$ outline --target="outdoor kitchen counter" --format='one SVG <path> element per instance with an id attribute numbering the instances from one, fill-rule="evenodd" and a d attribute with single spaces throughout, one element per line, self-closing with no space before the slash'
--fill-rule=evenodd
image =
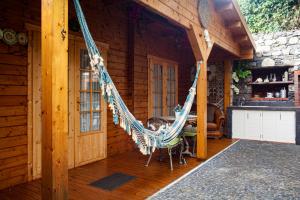
<path id="1" fill-rule="evenodd" d="M 254 110 L 271 111 L 293 111 L 300 112 L 300 107 L 288 106 L 232 106 L 228 107 L 227 113 L 228 111 L 237 110 Z"/>
<path id="2" fill-rule="evenodd" d="M 233 111 L 246 111 L 244 112 L 251 111 L 263 111 L 261 112 L 267 111 L 274 112 L 274 113 L 278 112 L 283 113 L 293 111 L 295 112 L 294 118 L 295 122 L 295 128 L 294 130 L 296 138 L 295 139 L 295 143 L 300 146 L 300 107 L 286 106 L 231 106 L 227 108 L 226 133 L 226 136 L 230 138 L 236 138 L 233 133 L 235 129 L 233 126 L 234 123 L 240 123 L 247 120 L 246 118 L 240 121 L 241 122 L 236 122 L 236 118 L 233 117 Z M 256 122 L 252 120 L 253 121 L 250 121 L 252 127 L 256 127 Z M 249 116 L 251 113 L 255 113 L 253 112 L 249 112 Z M 257 119 L 261 116 L 257 115 Z M 243 126 L 242 128 L 237 130 L 243 130 Z M 262 122 L 265 126 L 265 121 Z M 285 127 L 283 127 L 283 130 L 285 130 Z M 266 114 L 269 112 L 265 112 Z M 280 117 L 281 119 L 281 115 L 280 113 Z M 249 122 L 245 122 L 243 123 L 247 123 Z M 258 128 L 259 124 L 257 124 Z M 285 134 L 285 131 L 281 131 L 284 132 Z M 258 139 L 259 140 L 263 138 Z M 248 118 L 248 113 L 247 116 Z"/>

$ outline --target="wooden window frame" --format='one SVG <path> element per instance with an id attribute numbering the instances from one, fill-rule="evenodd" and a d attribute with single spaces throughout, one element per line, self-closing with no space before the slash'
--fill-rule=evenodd
<path id="1" fill-rule="evenodd" d="M 154 63 L 158 63 L 162 65 L 163 69 L 162 79 L 163 77 L 162 86 L 162 96 L 163 96 L 162 100 L 163 112 L 163 116 L 167 116 L 168 115 L 167 96 L 167 67 L 170 65 L 174 66 L 175 70 L 175 97 L 175 103 L 177 106 L 178 102 L 178 63 L 175 61 L 155 56 L 151 55 L 147 55 L 148 61 L 148 118 L 151 118 L 153 113 L 152 108 L 153 103 L 152 100 L 152 86 L 151 82 L 153 66 Z"/>

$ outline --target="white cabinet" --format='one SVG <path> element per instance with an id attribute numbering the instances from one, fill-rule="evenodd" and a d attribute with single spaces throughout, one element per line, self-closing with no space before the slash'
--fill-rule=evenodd
<path id="1" fill-rule="evenodd" d="M 295 113 L 296 112 L 280 112 L 280 120 L 278 121 L 276 134 L 277 138 L 277 141 L 293 143 L 295 143 L 296 134 Z"/>
<path id="2" fill-rule="evenodd" d="M 255 140 L 260 140 L 261 136 L 261 126 L 262 122 L 261 117 L 262 114 L 261 111 L 246 111 L 245 113 L 246 117 L 245 120 L 244 139 Z"/>
<path id="3" fill-rule="evenodd" d="M 244 135 L 245 123 L 245 112 L 241 110 L 233 110 L 232 117 L 232 136 L 233 138 L 237 138 L 244 139 Z"/>
<path id="4" fill-rule="evenodd" d="M 296 132 L 295 127 L 295 111 L 259 111 L 237 110 L 233 110 L 232 115 L 232 138 L 236 138 L 254 140 L 258 140 L 280 142 L 295 143 Z"/>

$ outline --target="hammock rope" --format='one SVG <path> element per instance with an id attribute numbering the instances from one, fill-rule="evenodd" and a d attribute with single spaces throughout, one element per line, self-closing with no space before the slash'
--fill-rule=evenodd
<path id="1" fill-rule="evenodd" d="M 179 136 L 185 124 L 196 94 L 196 88 L 198 77 L 200 70 L 200 63 L 198 63 L 195 79 L 187 97 L 183 107 L 179 115 L 174 122 L 170 125 L 161 126 L 157 131 L 153 131 L 144 127 L 142 123 L 133 116 L 122 99 L 111 78 L 104 64 L 103 59 L 92 37 L 88 28 L 87 23 L 80 5 L 79 0 L 74 0 L 75 10 L 87 48 L 90 59 L 90 63 L 94 73 L 98 76 L 98 80 L 102 93 L 102 95 L 112 111 L 113 117 L 113 122 L 120 125 L 132 138 L 144 155 L 149 154 L 157 148 L 165 147 L 170 141 Z"/>

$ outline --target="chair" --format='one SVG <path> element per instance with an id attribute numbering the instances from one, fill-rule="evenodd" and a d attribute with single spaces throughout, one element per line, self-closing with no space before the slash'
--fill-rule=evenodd
<path id="1" fill-rule="evenodd" d="M 179 158 L 180 160 L 180 164 L 186 163 L 185 159 L 184 159 L 182 154 L 184 145 L 183 144 L 183 139 L 179 136 L 169 142 L 164 148 L 168 149 L 168 153 L 170 160 L 170 167 L 173 172 L 172 152 L 173 149 L 179 145 L 181 145 Z M 148 128 L 153 130 L 154 131 L 158 130 L 160 126 L 167 125 L 168 123 L 168 121 L 158 118 L 153 117 L 148 120 L 147 123 Z M 152 157 L 153 152 L 151 152 L 149 157 L 145 166 L 148 167 Z M 161 160 L 161 149 L 159 149 L 160 151 L 160 162 Z"/>
<path id="2" fill-rule="evenodd" d="M 222 130 L 224 123 L 225 117 L 223 112 L 217 105 L 213 104 L 208 104 L 207 107 L 207 136 L 211 138 L 216 138 L 220 139 L 223 135 L 223 130 Z"/>

